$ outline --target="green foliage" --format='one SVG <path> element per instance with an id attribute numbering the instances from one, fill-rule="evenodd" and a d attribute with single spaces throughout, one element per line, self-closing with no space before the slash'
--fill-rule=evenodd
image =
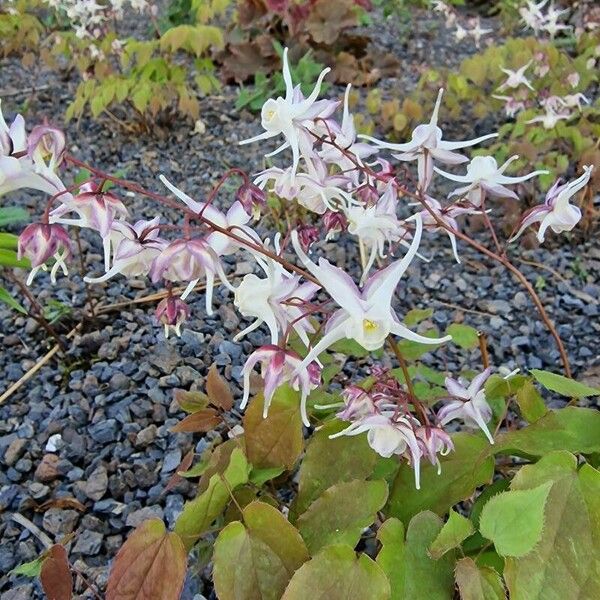
<path id="1" fill-rule="evenodd" d="M 479 338 L 477 330 L 472 327 L 463 324 L 453 323 L 446 330 L 446 335 L 452 335 L 452 342 L 454 343 L 463 349 L 472 349 L 477 347 L 479 342 Z"/>
<path id="2" fill-rule="evenodd" d="M 307 596 L 314 600 L 347 600 L 351 598 L 376 598 L 380 600 L 390 600 L 390 589 L 388 581 L 380 567 L 366 555 L 362 554 L 357 557 L 351 546 L 341 545 L 332 545 L 325 548 L 306 563 L 295 573 L 281 599 L 286 600 L 306 600 Z"/>
<path id="3" fill-rule="evenodd" d="M 486 503 L 481 514 L 479 525 L 480 530 L 483 536 L 494 542 L 497 551 L 503 556 L 520 557 L 531 551 L 540 539 L 544 523 L 544 508 L 552 483 L 544 483 L 538 487 L 525 491 L 506 491 L 495 496 Z"/>
<path id="4" fill-rule="evenodd" d="M 444 525 L 436 538 L 429 548 L 429 555 L 436 560 L 454 548 L 459 547 L 461 543 L 475 532 L 473 525 L 469 519 L 450 509 L 448 521 Z"/>
<path id="5" fill-rule="evenodd" d="M 294 573 L 309 557 L 306 547 L 299 533 L 276 508 L 261 502 L 254 502 L 243 508 L 243 523 L 238 521 L 230 523 L 221 531 L 215 545 L 214 558 L 214 575 L 215 587 L 220 600 L 236 600 L 240 598 L 280 598 Z"/>
<path id="6" fill-rule="evenodd" d="M 600 396 L 600 389 L 594 388 L 557 374 L 537 369 L 533 369 L 531 372 L 536 381 L 549 390 L 564 396 L 576 398 L 581 398 L 593 396 Z"/>
<path id="7" fill-rule="evenodd" d="M 460 592 L 460 596 L 462 600 L 505 600 L 506 595 L 503 583 L 499 575 L 494 569 L 487 567 L 480 567 L 470 558 L 466 557 L 457 562 L 455 573 L 456 582 Z"/>
<path id="8" fill-rule="evenodd" d="M 383 508 L 387 498 L 388 490 L 387 484 L 383 481 L 367 481 L 356 480 L 336 484 L 330 487 L 310 505 L 306 511 L 298 518 L 297 523 L 299 529 L 312 555 L 328 544 L 347 544 L 354 547 L 360 538 L 362 530 L 372 524 L 378 511 Z"/>
<path id="9" fill-rule="evenodd" d="M 477 487 L 491 481 L 494 470 L 494 459 L 484 455 L 490 445 L 484 438 L 464 433 L 452 435 L 455 451 L 441 458 L 441 474 L 437 475 L 437 467 L 423 463 L 421 471 L 421 490 L 415 489 L 413 471 L 406 463 L 402 463 L 390 492 L 386 513 L 406 522 L 423 510 L 430 510 L 440 515 L 445 515 L 454 504 L 472 495 Z"/>

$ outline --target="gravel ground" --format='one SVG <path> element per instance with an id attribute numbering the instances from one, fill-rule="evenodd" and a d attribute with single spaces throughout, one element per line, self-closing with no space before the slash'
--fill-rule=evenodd
<path id="1" fill-rule="evenodd" d="M 75 531 L 70 557 L 101 588 L 105 583 L 110 561 L 131 529 L 147 517 L 159 516 L 172 525 L 186 499 L 194 496 L 194 486 L 184 481 L 165 493 L 165 487 L 184 455 L 193 447 L 198 453 L 219 440 L 218 434 L 201 438 L 169 432 L 181 415 L 172 397 L 172 388 L 201 389 L 208 366 L 214 361 L 240 394 L 240 369 L 251 350 L 267 340 L 266 332 L 259 329 L 238 345 L 229 341 L 243 325 L 231 305 L 231 296 L 217 290 L 214 317 L 205 316 L 202 296 L 194 297 L 193 314 L 179 339 L 166 340 L 152 318 L 154 304 L 136 304 L 83 323 L 64 359 L 52 359 L 0 407 L 0 574 L 36 557 L 43 548 L 37 537 L 11 517 L 16 513 L 28 518 L 53 541 Z M 430 323 L 442 328 L 460 319 L 488 333 L 493 364 L 511 367 L 559 369 L 558 354 L 527 296 L 502 268 L 489 265 L 473 252 L 461 247 L 462 265 L 455 264 L 444 236 L 426 241 L 423 247 L 436 257 L 431 263 L 415 262 L 399 288 L 399 310 L 433 306 L 436 310 Z M 193 195 L 200 195 L 229 165 L 241 165 L 254 172 L 264 164 L 255 147 L 239 147 L 236 142 L 259 131 L 255 117 L 234 111 L 235 91 L 226 87 L 221 96 L 202 101 L 202 117 L 208 133 L 194 136 L 188 123 L 179 122 L 156 138 L 133 138 L 118 131 L 107 122 L 94 123 L 86 119 L 67 128 L 72 152 L 109 172 L 125 169 L 127 176 L 154 190 L 161 187 L 155 176 L 162 173 Z M 523 273 L 541 288 L 540 295 L 565 342 L 575 373 L 598 378 L 600 370 L 597 343 L 599 334 L 600 250 L 595 242 L 524 251 Z M 468 44 L 455 46 L 449 33 L 435 28 L 428 18 L 419 19 L 416 30 L 439 32 L 410 43 L 399 43 L 390 22 L 378 31 L 377 43 L 398 55 L 403 62 L 402 77 L 381 83 L 388 91 L 415 84 L 422 61 L 454 64 L 474 49 Z M 33 320 L 16 316 L 0 304 L 0 392 L 18 379 L 46 353 L 50 344 Z M 31 125 L 44 116 L 59 122 L 74 84 L 44 71 L 33 76 L 12 59 L 0 62 L 0 90 L 7 92 L 25 87 L 47 87 L 29 97 L 27 119 Z M 53 288 L 44 288 L 41 276 L 32 291 L 43 302 L 51 297 L 81 308 L 86 300 L 80 275 L 76 273 Z M 92 289 L 97 300 L 106 305 L 154 292 L 144 281 L 128 282 L 120 278 Z M 37 583 L 16 576 L 0 578 L 0 600 L 41 598 Z M 454 373 L 470 358 L 475 369 L 479 358 L 449 347 L 427 356 L 425 361 Z M 215 597 L 203 573 L 189 577 L 183 596 L 186 600 Z M 328 256 L 352 270 L 357 263 L 354 249 L 339 242 L 322 246 Z M 99 264 L 97 239 L 84 233 L 83 240 L 88 270 Z M 127 201 L 135 217 L 153 216 L 153 206 L 146 199 L 131 197 Z M 34 213 L 40 213 L 40 198 L 24 194 L 18 199 Z M 243 260 L 228 270 L 240 276 L 252 270 L 252 264 Z M 4 100 L 5 114 L 26 98 L 17 95 Z M 349 361 L 345 370 L 349 373 L 364 366 Z"/>

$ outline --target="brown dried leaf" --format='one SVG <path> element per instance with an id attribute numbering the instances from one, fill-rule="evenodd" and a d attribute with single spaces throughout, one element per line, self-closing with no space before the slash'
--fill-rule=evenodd
<path id="1" fill-rule="evenodd" d="M 330 45 L 334 43 L 339 37 L 342 31 L 357 24 L 357 19 L 353 1 L 351 0 L 337 0 L 335 3 L 328 0 L 317 0 L 305 22 L 305 27 L 315 42 Z"/>
<path id="2" fill-rule="evenodd" d="M 43 562 L 41 569 L 40 576 L 41 585 L 48 600 L 68 600 L 72 599 L 73 580 L 66 550 L 61 544 L 55 544 L 49 549 L 47 558 Z"/>
<path id="3" fill-rule="evenodd" d="M 206 391 L 212 405 L 216 407 L 219 407 L 228 412 L 233 407 L 234 399 L 228 384 L 218 371 L 217 367 L 214 363 L 209 370 L 206 382 Z"/>
<path id="4" fill-rule="evenodd" d="M 216 410 L 211 408 L 207 408 L 198 411 L 186 417 L 171 429 L 172 432 L 189 432 L 193 433 L 200 432 L 206 432 L 212 430 L 222 422 L 222 418 L 218 414 Z"/>
<path id="5" fill-rule="evenodd" d="M 175 533 L 166 531 L 164 523 L 158 519 L 150 519 L 142 523 L 129 537 L 116 556 L 109 577 L 106 595 L 106 600 L 178 600 L 182 590 L 186 572 L 187 554 L 180 537 Z"/>
<path id="6" fill-rule="evenodd" d="M 87 509 L 81 502 L 74 498 L 68 497 L 62 497 L 64 498 L 51 499 L 46 501 L 41 504 L 34 507 L 35 512 L 44 512 L 51 508 L 70 509 L 74 509 L 84 513 Z"/>

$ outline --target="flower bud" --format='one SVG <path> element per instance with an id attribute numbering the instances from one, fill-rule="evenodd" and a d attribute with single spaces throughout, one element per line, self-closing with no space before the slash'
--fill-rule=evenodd
<path id="1" fill-rule="evenodd" d="M 65 262 L 71 255 L 71 245 L 69 237 L 65 229 L 58 224 L 35 223 L 27 226 L 19 236 L 18 245 L 18 259 L 26 258 L 31 262 L 32 270 L 26 283 L 30 285 L 39 269 L 46 270 L 46 262 L 51 258 L 56 259 L 51 271 L 51 280 L 55 284 L 57 271 L 60 267 L 64 274 L 68 274 Z"/>
<path id="2" fill-rule="evenodd" d="M 161 301 L 156 308 L 155 315 L 158 321 L 164 325 L 165 333 L 167 339 L 172 328 L 178 337 L 181 335 L 181 324 L 189 317 L 189 308 L 185 302 L 179 298 L 169 296 Z"/>
<path id="3" fill-rule="evenodd" d="M 256 185 L 251 183 L 243 183 L 238 189 L 236 195 L 236 200 L 240 202 L 247 214 L 252 215 L 254 211 L 265 205 L 266 201 L 266 195 L 264 191 Z"/>
<path id="4" fill-rule="evenodd" d="M 323 222 L 328 236 L 347 230 L 348 223 L 347 219 L 343 212 L 339 212 L 327 211 L 323 216 Z"/>
<path id="5" fill-rule="evenodd" d="M 317 227 L 311 226 L 306 226 L 297 229 L 299 241 L 303 250 L 307 252 L 311 245 L 319 239 L 319 231 Z"/>

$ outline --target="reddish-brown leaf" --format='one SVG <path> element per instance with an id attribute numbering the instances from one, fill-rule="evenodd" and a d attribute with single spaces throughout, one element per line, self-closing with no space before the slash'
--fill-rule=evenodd
<path id="1" fill-rule="evenodd" d="M 180 538 L 176 533 L 167 532 L 163 522 L 159 519 L 151 519 L 142 523 L 129 537 L 116 556 L 108 581 L 106 600 L 178 600 L 182 590 L 186 572 L 187 554 Z"/>
<path id="2" fill-rule="evenodd" d="M 40 579 L 42 587 L 46 596 L 47 600 L 71 600 L 72 596 L 73 580 L 66 550 L 62 545 L 56 544 L 49 549 L 47 558 L 43 562 L 40 574 Z"/>
<path id="3" fill-rule="evenodd" d="M 165 494 L 175 487 L 178 483 L 184 479 L 177 473 L 187 471 L 190 467 L 193 461 L 194 455 L 194 450 L 192 449 L 184 456 L 181 462 L 175 471 L 175 473 L 171 476 L 164 489 L 162 494 Z"/>
<path id="4" fill-rule="evenodd" d="M 209 370 L 206 382 L 206 391 L 212 405 L 219 407 L 228 412 L 233 407 L 234 399 L 228 384 L 224 378 L 219 373 L 215 364 L 213 364 Z"/>
<path id="5" fill-rule="evenodd" d="M 171 429 L 172 432 L 206 432 L 213 429 L 222 422 L 222 418 L 218 414 L 216 410 L 211 408 L 207 408 L 194 413 L 186 417 Z"/>

